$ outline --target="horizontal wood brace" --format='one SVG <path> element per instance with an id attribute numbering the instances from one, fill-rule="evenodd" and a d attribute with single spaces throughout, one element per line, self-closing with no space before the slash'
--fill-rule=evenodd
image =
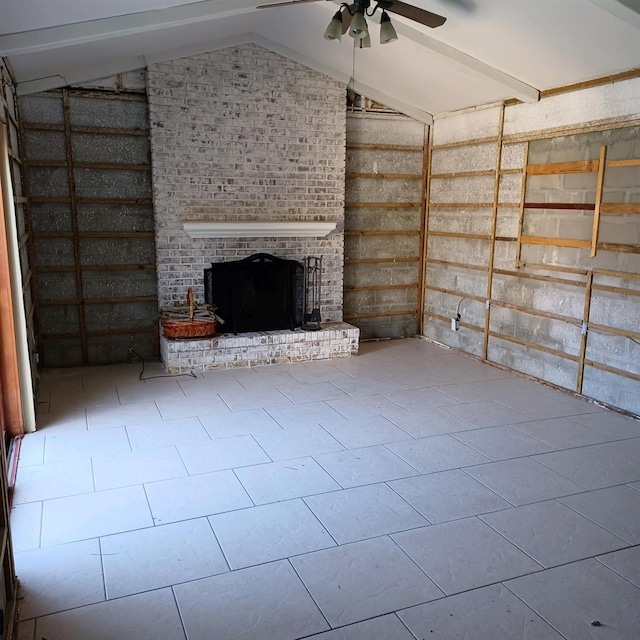
<path id="1" fill-rule="evenodd" d="M 478 138 L 464 141 L 460 141 L 433 145 L 433 150 L 456 148 L 460 147 L 469 146 L 474 146 L 492 143 L 496 143 L 500 141 L 500 136 L 490 136 L 492 137 Z"/>
<path id="2" fill-rule="evenodd" d="M 153 198 L 77 198 L 76 201 L 79 204 L 123 204 L 146 205 L 153 205 Z M 33 203 L 56 204 L 56 203 L 65 204 L 71 203 L 71 198 L 67 197 L 31 197 L 30 200 Z"/>
<path id="3" fill-rule="evenodd" d="M 600 206 L 600 210 L 601 214 L 615 214 L 619 215 L 630 214 L 640 214 L 640 203 L 602 203 Z"/>
<path id="4" fill-rule="evenodd" d="M 151 164 L 112 163 L 73 162 L 73 168 L 80 169 L 113 170 L 121 170 L 142 171 L 151 172 Z M 31 167 L 56 168 L 63 168 L 67 167 L 66 161 L 28 161 L 27 165 Z"/>
<path id="5" fill-rule="evenodd" d="M 591 270 L 593 271 L 594 275 L 611 276 L 616 278 L 627 279 L 636 279 L 640 280 L 640 273 L 625 272 L 599 268 L 595 268 Z"/>
<path id="6" fill-rule="evenodd" d="M 526 244 L 548 246 L 571 248 L 589 249 L 592 243 L 588 240 L 584 240 L 564 238 L 556 238 L 532 236 L 522 236 L 520 240 L 522 244 Z"/>
<path id="7" fill-rule="evenodd" d="M 589 360 L 585 360 L 584 364 L 587 366 L 629 379 L 635 380 L 640 382 L 640 374 L 635 373 L 626 371 L 600 363 L 593 361 Z"/>
<path id="8" fill-rule="evenodd" d="M 112 90 L 76 88 L 71 87 L 67 89 L 71 98 L 80 97 L 89 99 L 102 100 L 142 102 L 147 102 L 147 95 L 145 89 L 120 88 L 116 93 Z"/>
<path id="9" fill-rule="evenodd" d="M 126 296 L 124 297 L 100 298 L 87 298 L 80 300 L 73 298 L 67 299 L 45 300 L 40 301 L 41 306 L 65 306 L 82 305 L 119 304 L 123 303 L 140 302 L 152 302 L 157 301 L 157 296 Z"/>
<path id="10" fill-rule="evenodd" d="M 31 196 L 29 199 L 31 203 L 44 204 L 67 204 L 71 202 L 71 199 L 68 197 L 63 197 L 35 196 Z"/>
<path id="11" fill-rule="evenodd" d="M 640 158 L 633 158 L 631 159 L 615 160 L 611 160 L 607 162 L 607 167 L 616 168 L 634 166 L 640 166 Z"/>
<path id="12" fill-rule="evenodd" d="M 529 273 L 525 273 L 520 271 L 514 271 L 498 269 L 494 269 L 494 274 L 499 275 L 503 275 L 518 278 L 534 280 L 544 282 L 580 287 L 581 288 L 585 286 L 585 282 L 568 279 Z"/>
<path id="13" fill-rule="evenodd" d="M 583 321 L 580 319 L 570 317 L 545 311 L 504 302 L 493 299 L 491 301 L 491 306 L 496 306 L 539 317 L 560 321 L 580 327 Z"/>
<path id="14" fill-rule="evenodd" d="M 148 327 L 130 328 L 116 328 L 105 330 L 87 330 L 85 334 L 89 337 L 100 337 L 114 335 L 124 335 L 144 333 L 155 333 L 158 329 L 154 326 L 146 326 Z M 66 332 L 64 333 L 42 333 L 41 336 L 44 339 L 61 339 L 70 338 L 79 339 L 79 336 L 77 332 Z"/>
<path id="15" fill-rule="evenodd" d="M 371 179 L 394 180 L 413 180 L 417 181 L 423 179 L 423 174 L 411 174 L 389 173 L 361 173 L 349 172 L 344 174 L 346 179 Z"/>
<path id="16" fill-rule="evenodd" d="M 153 198 L 77 198 L 77 204 L 123 204 L 146 205 L 153 205 Z"/>
<path id="17" fill-rule="evenodd" d="M 588 329 L 599 333 L 603 333 L 616 336 L 629 338 L 633 339 L 640 340 L 640 332 L 629 331 L 594 323 L 588 322 Z"/>
<path id="18" fill-rule="evenodd" d="M 427 231 L 427 235 L 431 236 L 444 237 L 465 239 L 486 240 L 490 240 L 492 239 L 491 235 L 480 234 L 464 233 L 459 233 L 439 231 Z"/>
<path id="19" fill-rule="evenodd" d="M 549 265 L 533 263 L 523 263 L 521 267 L 525 268 L 541 270 L 552 271 L 575 274 L 580 275 L 587 275 L 589 270 L 567 267 L 559 265 Z"/>
<path id="20" fill-rule="evenodd" d="M 563 162 L 543 164 L 532 164 L 527 166 L 526 171 L 527 175 L 554 175 L 584 173 L 598 173 L 600 164 L 599 160 L 587 160 L 585 161 L 579 161 Z"/>
<path id="21" fill-rule="evenodd" d="M 344 236 L 416 236 L 420 235 L 420 230 L 349 230 L 344 232 Z"/>
<path id="22" fill-rule="evenodd" d="M 438 209 L 466 209 L 485 208 L 494 209 L 494 202 L 430 202 L 429 206 L 431 210 Z M 506 206 L 508 205 L 499 204 L 499 206 Z"/>
<path id="23" fill-rule="evenodd" d="M 420 208 L 421 202 L 345 202 L 345 208 L 380 208 L 401 209 Z"/>
<path id="24" fill-rule="evenodd" d="M 345 265 L 354 264 L 371 264 L 394 263 L 408 263 L 419 262 L 420 258 L 417 256 L 413 256 L 409 257 L 378 258 L 345 258 Z"/>
<path id="25" fill-rule="evenodd" d="M 85 133 L 124 136 L 143 136 L 148 137 L 150 133 L 149 128 L 141 129 L 134 129 L 105 127 L 71 125 L 71 133 Z M 57 131 L 64 132 L 65 128 L 63 124 L 33 123 L 23 123 L 23 129 L 28 130 Z"/>
<path id="26" fill-rule="evenodd" d="M 425 288 L 429 290 L 435 291 L 456 297 L 460 298 L 469 299 L 480 302 L 484 303 L 486 299 L 481 296 L 469 294 L 443 288 L 425 284 Z"/>
<path id="27" fill-rule="evenodd" d="M 408 145 L 383 144 L 381 143 L 361 143 L 349 142 L 345 145 L 347 149 L 355 149 L 374 150 L 389 151 L 418 152 L 422 153 L 424 149 L 422 146 Z"/>
<path id="28" fill-rule="evenodd" d="M 98 265 L 81 265 L 80 267 L 83 272 L 95 272 L 142 271 L 156 271 L 156 263 L 149 264 L 138 264 L 134 265 L 124 264 Z M 73 265 L 52 265 L 42 266 L 38 265 L 36 268 L 36 273 L 52 273 L 75 272 L 77 268 Z"/>
<path id="29" fill-rule="evenodd" d="M 23 120 L 22 124 L 22 128 L 26 131 L 32 130 L 35 131 L 57 131 L 64 132 L 65 128 L 63 124 L 43 123 L 30 122 Z"/>
<path id="30" fill-rule="evenodd" d="M 598 250 L 614 252 L 615 253 L 621 253 L 640 254 L 640 245 L 634 244 L 606 243 L 600 242 L 597 245 Z"/>
<path id="31" fill-rule="evenodd" d="M 594 79 L 588 80 L 540 91 L 540 99 L 564 93 L 567 93 L 621 81 L 640 77 L 640 68 L 633 69 L 599 77 Z"/>
<path id="32" fill-rule="evenodd" d="M 451 322 L 451 318 L 429 311 L 425 311 L 424 315 L 441 321 L 448 324 Z M 468 329 L 482 333 L 484 332 L 484 328 L 461 320 L 459 323 L 460 326 Z"/>
<path id="33" fill-rule="evenodd" d="M 607 285 L 597 284 L 593 283 L 592 286 L 592 291 L 600 291 L 619 294 L 625 296 L 629 295 L 636 297 L 640 297 L 640 290 L 630 289 L 626 288 Z"/>
<path id="34" fill-rule="evenodd" d="M 60 100 L 66 90 L 71 98 L 80 97 L 89 99 L 144 102 L 146 101 L 146 91 L 143 89 L 137 89 L 121 88 L 116 92 L 109 89 L 92 89 L 73 87 L 61 89 L 56 89 L 48 91 L 44 94 L 40 94 L 49 99 Z"/>
<path id="35" fill-rule="evenodd" d="M 593 132 L 600 132 L 606 127 L 607 130 L 612 130 L 637 126 L 640 126 L 640 118 L 631 116 L 620 116 L 611 119 L 605 124 L 600 120 L 583 123 L 579 125 L 567 125 L 541 130 L 505 135 L 503 139 L 503 145 L 539 140 L 556 138 L 561 136 L 576 135 Z"/>
<path id="36" fill-rule="evenodd" d="M 411 283 L 409 284 L 399 284 L 362 286 L 350 287 L 345 287 L 344 290 L 345 293 L 350 293 L 366 291 L 387 290 L 396 290 L 417 289 L 419 283 Z"/>
<path id="37" fill-rule="evenodd" d="M 537 209 L 560 210 L 595 211 L 595 203 L 546 203 L 528 202 L 524 202 L 524 209 Z"/>
<path id="38" fill-rule="evenodd" d="M 115 271 L 113 272 L 122 271 L 155 271 L 157 266 L 154 262 L 149 264 L 121 265 L 120 264 L 112 265 L 82 265 L 81 267 L 82 271 L 94 272 L 98 271 Z"/>
<path id="39" fill-rule="evenodd" d="M 418 310 L 414 309 L 406 309 L 404 310 L 397 310 L 374 312 L 351 314 L 344 315 L 344 320 L 351 320 L 369 318 L 397 316 L 401 316 L 405 315 L 412 316 L 418 315 Z"/>
<path id="40" fill-rule="evenodd" d="M 495 169 L 493 170 L 471 171 L 453 172 L 449 173 L 431 174 L 431 179 L 452 179 L 470 177 L 474 177 L 495 176 Z"/>
<path id="41" fill-rule="evenodd" d="M 134 129 L 124 128 L 104 127 L 94 126 L 87 126 L 71 125 L 71 133 L 84 133 L 104 135 L 126 136 L 147 137 L 150 135 L 150 129 L 146 128 L 138 128 Z"/>
<path id="42" fill-rule="evenodd" d="M 427 264 L 441 265 L 444 266 L 458 268 L 474 270 L 484 272 L 488 272 L 489 268 L 486 266 L 474 265 L 466 263 L 452 261 L 438 260 L 427 257 L 426 260 Z"/>
<path id="43" fill-rule="evenodd" d="M 120 232 L 112 231 L 99 232 L 81 232 L 77 233 L 77 237 L 82 238 L 155 238 L 155 232 Z M 70 231 L 65 232 L 62 231 L 58 232 L 38 232 L 34 233 L 34 237 L 43 238 L 57 238 L 74 237 L 74 232 Z"/>
<path id="44" fill-rule="evenodd" d="M 563 352 L 541 345 L 502 334 L 492 331 L 488 331 L 489 336 L 498 339 L 517 344 L 526 348 L 529 348 L 575 362 L 579 362 L 579 357 L 574 355 Z"/>

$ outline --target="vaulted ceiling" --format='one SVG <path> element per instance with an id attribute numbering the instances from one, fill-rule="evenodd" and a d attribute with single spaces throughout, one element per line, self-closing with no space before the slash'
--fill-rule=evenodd
<path id="1" fill-rule="evenodd" d="M 246 42 L 255 43 L 350 84 L 358 92 L 427 122 L 436 114 L 512 98 L 529 102 L 538 100 L 540 91 L 632 70 L 640 65 L 640 0 L 410 0 L 410 4 L 447 16 L 446 24 L 434 30 L 392 14 L 399 40 L 383 46 L 377 42 L 377 27 L 371 19 L 372 48 L 354 49 L 354 41 L 345 35 L 340 42 L 323 40 L 323 31 L 340 3 L 334 0 L 257 10 L 261 0 L 100 0 L 4 0 L 0 5 L 0 53 L 10 66 L 22 94 L 103 78 L 116 73 L 142 68 L 154 62 L 210 51 Z"/>

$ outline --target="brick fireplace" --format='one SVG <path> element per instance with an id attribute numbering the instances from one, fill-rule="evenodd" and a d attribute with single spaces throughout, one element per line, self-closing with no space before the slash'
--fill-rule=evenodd
<path id="1" fill-rule="evenodd" d="M 210 263 L 242 259 L 256 253 L 267 253 L 286 259 L 302 261 L 305 256 L 322 256 L 323 272 L 321 309 L 324 331 L 292 334 L 219 336 L 211 340 L 173 343 L 161 337 L 162 360 L 169 370 L 201 369 L 348 355 L 357 350 L 358 330 L 342 322 L 345 142 L 346 114 L 344 85 L 306 67 L 256 45 L 247 44 L 218 51 L 151 65 L 148 70 L 159 305 L 165 307 L 184 300 L 188 286 L 193 288 L 198 301 L 204 300 L 203 273 Z M 195 234 L 190 231 L 207 225 L 237 229 L 229 233 Z M 312 225 L 323 224 L 325 228 L 315 232 Z M 254 234 L 253 227 L 267 227 Z"/>

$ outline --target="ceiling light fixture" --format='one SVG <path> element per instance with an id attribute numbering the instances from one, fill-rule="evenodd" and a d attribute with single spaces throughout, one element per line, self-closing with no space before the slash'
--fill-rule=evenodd
<path id="1" fill-rule="evenodd" d="M 342 3 L 340 9 L 336 12 L 324 33 L 324 39 L 341 41 L 341 35 L 348 30 L 349 34 L 360 48 L 366 48 L 371 46 L 369 31 L 365 16 L 372 17 L 379 8 L 381 10 L 380 31 L 380 44 L 386 44 L 399 39 L 385 8 L 391 5 L 383 0 L 378 0 L 370 12 L 371 0 L 355 0 L 352 4 Z"/>
<path id="2" fill-rule="evenodd" d="M 342 18 L 343 20 L 342 10 L 338 10 L 335 14 L 329 24 L 324 34 L 324 38 L 328 40 L 341 40 L 343 25 Z"/>
<path id="3" fill-rule="evenodd" d="M 388 14 L 385 10 L 382 10 L 380 26 L 380 40 L 381 44 L 389 43 L 397 40 L 398 38 L 396 31 L 391 22 L 391 20 Z"/>
<path id="4" fill-rule="evenodd" d="M 357 9 L 352 14 L 352 18 L 349 30 L 349 35 L 356 40 L 364 39 L 368 34 L 368 26 L 364 16 L 364 11 L 362 7 L 358 7 L 356 2 Z"/>

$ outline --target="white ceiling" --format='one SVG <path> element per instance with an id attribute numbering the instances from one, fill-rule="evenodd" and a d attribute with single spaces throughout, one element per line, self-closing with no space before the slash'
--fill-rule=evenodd
<path id="1" fill-rule="evenodd" d="M 411 4 L 447 16 L 447 22 L 437 30 L 391 15 L 400 40 L 383 46 L 377 43 L 377 25 L 372 25 L 372 49 L 355 50 L 355 74 L 353 40 L 346 35 L 340 43 L 323 40 L 322 34 L 338 4 L 335 0 L 260 10 L 255 8 L 262 0 L 135 0 L 136 12 L 131 11 L 132 0 L 4 0 L 0 5 L 0 51 L 13 71 L 21 94 L 95 79 L 138 68 L 154 62 L 214 50 L 244 42 L 254 42 L 343 81 L 354 83 L 354 90 L 427 122 L 436 114 L 512 98 L 529 102 L 537 100 L 539 91 L 626 71 L 640 66 L 640 0 L 410 0 Z"/>

